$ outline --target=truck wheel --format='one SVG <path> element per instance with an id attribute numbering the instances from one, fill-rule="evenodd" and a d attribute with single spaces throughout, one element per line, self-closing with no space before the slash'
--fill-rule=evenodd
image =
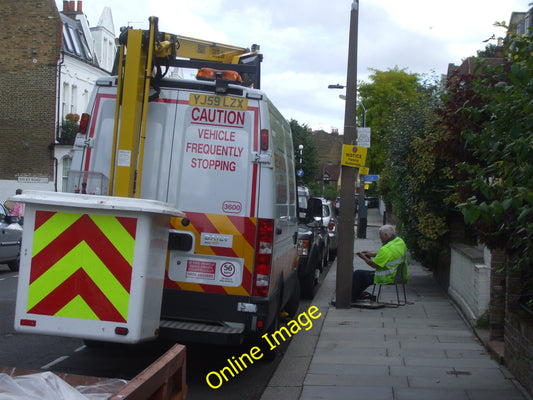
<path id="1" fill-rule="evenodd" d="M 330 249 L 329 252 L 329 261 L 333 262 L 335 259 L 337 255 L 337 249 Z"/>
<path id="2" fill-rule="evenodd" d="M 302 297 L 303 297 L 307 299 L 313 299 L 315 295 L 316 284 L 315 271 L 312 272 L 314 273 L 309 274 L 302 279 L 301 284 L 301 289 Z"/>
<path id="3" fill-rule="evenodd" d="M 293 290 L 291 295 L 284 308 L 290 318 L 294 317 L 298 311 L 300 295 L 301 294 L 300 285 L 298 282 L 295 286 L 294 284 L 294 290 Z"/>
<path id="4" fill-rule="evenodd" d="M 270 345 L 263 339 L 261 339 L 260 347 L 262 351 L 263 355 L 262 360 L 267 362 L 271 362 L 276 359 L 277 351 L 277 347 L 270 349 Z M 275 317 L 267 331 L 269 337 L 280 328 L 280 318 L 278 313 Z"/>

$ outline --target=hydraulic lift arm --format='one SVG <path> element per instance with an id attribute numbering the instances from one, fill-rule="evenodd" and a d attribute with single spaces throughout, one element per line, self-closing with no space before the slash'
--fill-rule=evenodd
<path id="1" fill-rule="evenodd" d="M 158 17 L 149 17 L 149 30 L 137 30 L 130 28 L 123 29 L 119 39 L 120 45 L 116 70 L 117 76 L 117 99 L 115 113 L 115 122 L 113 134 L 113 147 L 109 185 L 109 193 L 115 196 L 128 197 L 139 197 L 142 168 L 147 108 L 152 96 L 158 96 L 158 82 L 166 73 L 169 67 L 210 68 L 225 68 L 229 65 L 232 70 L 254 76 L 251 82 L 255 87 L 260 88 L 260 64 L 262 57 L 256 45 L 249 49 L 160 32 L 158 28 Z M 155 95 L 149 92 L 155 89 Z M 162 67 L 167 68 L 163 73 Z"/>

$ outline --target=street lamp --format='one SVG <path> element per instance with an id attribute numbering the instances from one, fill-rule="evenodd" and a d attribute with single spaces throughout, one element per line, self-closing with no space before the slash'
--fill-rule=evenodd
<path id="1" fill-rule="evenodd" d="M 366 109 L 363 103 L 358 101 L 357 104 L 357 105 L 361 105 L 361 106 L 363 109 L 363 127 L 366 127 Z"/>
<path id="2" fill-rule="evenodd" d="M 298 180 L 298 184 L 299 184 L 303 183 L 302 179 L 304 175 L 302 159 L 303 149 L 304 147 L 301 143 L 298 147 L 299 151 L 299 168 L 297 171 Z"/>

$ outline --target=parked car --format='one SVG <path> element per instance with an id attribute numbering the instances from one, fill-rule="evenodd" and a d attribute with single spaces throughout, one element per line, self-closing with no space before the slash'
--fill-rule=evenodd
<path id="1" fill-rule="evenodd" d="M 322 223 L 322 201 L 318 198 L 310 198 L 307 188 L 302 187 L 298 187 L 298 209 L 299 221 L 297 246 L 298 250 L 298 263 L 297 267 L 302 297 L 311 299 L 314 297 L 317 283 L 327 258 L 325 239 L 327 235 Z"/>
<path id="2" fill-rule="evenodd" d="M 0 203 L 0 264 L 7 264 L 11 271 L 18 271 L 20 258 L 20 249 L 23 229 L 18 223 L 18 217 L 10 216 L 7 209 Z"/>
<path id="3" fill-rule="evenodd" d="M 378 208 L 379 206 L 379 198 L 377 197 L 366 197 L 366 203 L 368 208 Z"/>
<path id="4" fill-rule="evenodd" d="M 337 215 L 337 216 L 339 215 L 341 198 L 342 197 L 338 196 L 337 197 L 333 204 L 335 209 L 336 209 Z M 355 195 L 355 209 L 354 214 L 357 214 L 358 210 L 358 195 Z"/>
<path id="5" fill-rule="evenodd" d="M 304 186 L 299 186 L 297 187 L 298 199 L 298 214 L 299 220 L 300 222 L 305 221 L 307 209 L 307 204 L 310 197 L 310 193 L 308 188 Z"/>
<path id="6" fill-rule="evenodd" d="M 322 206 L 323 210 L 322 217 L 323 226 L 327 233 L 329 238 L 328 243 L 327 251 L 328 261 L 333 261 L 337 255 L 338 241 L 337 218 L 337 213 L 335 210 L 332 202 L 326 199 L 322 199 Z"/>
<path id="7" fill-rule="evenodd" d="M 335 209 L 336 209 L 337 214 L 337 216 L 340 209 L 340 196 L 337 196 L 333 204 Z"/>

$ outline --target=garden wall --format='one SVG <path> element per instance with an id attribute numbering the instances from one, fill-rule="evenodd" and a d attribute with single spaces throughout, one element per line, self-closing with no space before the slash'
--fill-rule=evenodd
<path id="1" fill-rule="evenodd" d="M 476 320 L 484 313 L 488 310 L 490 298 L 490 278 L 491 274 L 490 267 L 490 255 L 487 251 L 485 255 L 482 247 L 456 243 L 451 243 L 450 280 L 448 290 L 449 294 L 457 303 L 466 317 L 472 320 Z"/>
<path id="2" fill-rule="evenodd" d="M 533 393 L 533 316 L 521 310 L 514 310 L 506 312 L 505 337 L 505 365 L 531 395 Z"/>

